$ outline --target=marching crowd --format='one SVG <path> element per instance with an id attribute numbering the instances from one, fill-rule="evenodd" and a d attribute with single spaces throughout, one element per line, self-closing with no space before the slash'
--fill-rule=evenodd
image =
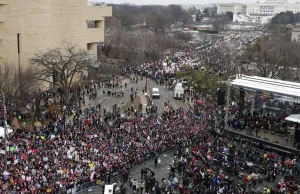
<path id="1" fill-rule="evenodd" d="M 213 104 L 206 104 L 204 101 L 200 119 L 194 115 L 192 108 L 185 112 L 182 108 L 174 111 L 171 107 L 167 113 L 167 117 L 163 118 L 156 114 L 146 115 L 141 113 L 134 116 L 116 118 L 112 124 L 97 112 L 85 118 L 83 125 L 79 127 L 76 122 L 71 122 L 63 129 L 62 122 L 57 118 L 52 125 L 44 126 L 37 130 L 31 131 L 23 129 L 13 134 L 9 141 L 9 154 L 7 160 L 7 170 L 1 181 L 1 193 L 50 193 L 55 191 L 59 188 L 67 188 L 71 185 L 78 184 L 98 179 L 109 183 L 112 175 L 117 172 L 126 175 L 131 167 L 145 161 L 155 153 L 159 153 L 176 147 L 178 151 L 177 157 L 179 161 L 176 165 L 177 172 L 185 174 L 183 183 L 178 183 L 177 187 L 169 188 L 168 193 L 176 190 L 183 191 L 187 188 L 196 193 L 220 191 L 221 194 L 234 190 L 230 183 L 231 179 L 226 178 L 224 165 L 232 165 L 227 168 L 236 168 L 233 174 L 240 175 L 240 168 L 247 168 L 247 163 L 239 161 L 238 156 L 240 152 L 231 149 L 231 145 L 237 146 L 236 141 L 227 137 L 219 138 L 209 126 L 212 121 L 211 116 L 216 108 Z M 258 153 L 250 152 L 246 157 L 254 163 L 259 164 L 266 160 L 267 165 L 273 165 L 276 161 Z M 1 169 L 5 169 L 4 157 L 1 157 Z M 237 189 L 247 189 L 247 179 L 244 183 L 245 187 L 241 186 Z M 299 165 L 299 160 L 295 158 L 293 166 Z M 4 150 L 4 141 L 1 139 L 1 146 Z M 286 188 L 288 184 L 285 182 L 282 187 Z M 219 165 L 213 165 L 214 161 Z M 291 173 L 292 177 L 297 173 Z M 218 167 L 213 170 L 213 166 Z M 298 168 L 293 172 L 298 172 Z"/>
<path id="2" fill-rule="evenodd" d="M 90 181 L 100 177 L 107 180 L 115 172 L 121 172 L 125 173 L 131 167 L 149 158 L 153 152 L 158 153 L 174 147 L 179 140 L 184 141 L 190 141 L 198 134 L 200 134 L 202 126 L 195 122 L 193 118 L 187 115 L 181 110 L 182 117 L 172 117 L 172 120 L 162 120 L 157 114 L 147 117 L 143 114 L 123 118 L 119 117 L 112 122 L 97 112 L 85 118 L 84 122 L 79 126 L 77 122 L 71 121 L 64 127 L 61 118 L 54 118 L 52 124 L 45 125 L 35 130 L 30 130 L 23 128 L 14 133 L 9 139 L 8 146 L 7 167 L 7 171 L 2 170 L 3 176 L 0 184 L 2 193 L 27 193 L 52 192 L 59 188 L 67 188 L 72 184 Z M 1 169 L 5 169 L 5 157 L 1 157 Z M 1 138 L 1 149 L 3 154 L 4 148 L 4 140 Z M 191 128 L 183 130 L 187 125 Z"/>
<path id="3" fill-rule="evenodd" d="M 30 193 L 55 193 L 59 191 L 64 191 L 73 186 L 96 180 L 110 183 L 114 174 L 122 174 L 123 180 L 127 180 L 130 173 L 130 168 L 152 157 L 154 153 L 160 153 L 170 149 L 177 149 L 176 157 L 171 165 L 170 180 L 163 180 L 164 189 L 157 189 L 155 193 L 173 193 L 177 192 L 184 193 L 224 193 L 249 193 L 259 176 L 254 168 L 255 165 L 264 166 L 258 170 L 267 169 L 260 174 L 280 174 L 283 168 L 287 168 L 292 170 L 288 177 L 278 184 L 278 188 L 266 188 L 266 192 L 281 192 L 290 193 L 299 188 L 299 182 L 295 182 L 293 178 L 299 174 L 299 158 L 293 157 L 290 164 L 272 156 L 272 150 L 255 148 L 251 142 L 247 142 L 248 147 L 235 148 L 246 145 L 234 138 L 215 131 L 215 116 L 220 108 L 213 103 L 209 103 L 203 100 L 195 112 L 191 106 L 188 110 L 179 109 L 175 110 L 170 106 L 163 116 L 156 113 L 156 108 L 152 106 L 148 113 L 128 114 L 122 117 L 117 113 L 113 118 L 106 113 L 101 114 L 101 106 L 89 111 L 82 123 L 75 119 L 71 120 L 65 125 L 64 120 L 56 114 L 52 118 L 51 122 L 35 129 L 27 129 L 23 127 L 12 134 L 6 148 L 4 138 L 0 138 L 0 166 L 2 178 L 0 182 L 0 189 L 1 193 L 25 194 Z M 159 83 L 174 75 L 181 67 L 168 61 L 145 64 L 137 71 L 142 74 L 147 74 Z M 145 190 L 139 189 L 140 193 L 149 193 L 152 188 L 145 186 Z M 75 118 L 79 118 L 83 110 L 73 112 Z M 240 176 L 243 181 L 236 183 L 233 176 Z M 183 60 L 187 60 L 192 54 L 183 55 Z M 182 176 L 183 181 L 179 181 L 178 173 Z M 5 149 L 9 152 L 4 158 Z M 240 159 L 244 152 L 244 160 Z M 132 112 L 136 110 L 127 110 Z"/>

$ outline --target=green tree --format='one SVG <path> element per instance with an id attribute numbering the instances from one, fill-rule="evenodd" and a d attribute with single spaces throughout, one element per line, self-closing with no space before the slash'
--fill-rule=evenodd
<path id="1" fill-rule="evenodd" d="M 205 17 L 211 16 L 210 15 L 208 8 L 204 8 L 203 13 Z"/>
<path id="2" fill-rule="evenodd" d="M 273 24 L 278 25 L 295 24 L 295 22 L 298 22 L 295 19 L 295 17 L 293 13 L 294 12 L 288 11 L 286 12 L 281 12 L 277 14 L 272 18 L 270 23 Z"/>
<path id="3" fill-rule="evenodd" d="M 295 24 L 300 24 L 300 12 L 299 12 L 295 14 L 294 15 Z"/>
<path id="4" fill-rule="evenodd" d="M 198 9 L 194 6 L 190 7 L 189 7 L 187 11 L 188 13 L 188 14 L 192 15 L 196 15 L 199 10 L 196 10 Z"/>
<path id="5" fill-rule="evenodd" d="M 228 21 L 232 21 L 233 19 L 233 12 L 231 12 L 227 11 L 225 14 L 225 15 L 228 20 Z"/>
<path id="6" fill-rule="evenodd" d="M 221 79 L 215 74 L 211 70 L 201 71 L 196 71 L 192 69 L 188 69 L 188 70 L 182 72 L 178 72 L 176 76 L 178 77 L 176 78 L 183 78 L 187 79 L 187 86 L 195 90 L 195 91 L 203 96 L 209 95 L 214 96 L 216 93 L 217 88 L 224 87 L 224 84 L 220 83 Z"/>
<path id="7" fill-rule="evenodd" d="M 197 22 L 201 22 L 202 18 L 202 16 L 200 11 L 199 9 L 196 15 L 196 20 Z"/>

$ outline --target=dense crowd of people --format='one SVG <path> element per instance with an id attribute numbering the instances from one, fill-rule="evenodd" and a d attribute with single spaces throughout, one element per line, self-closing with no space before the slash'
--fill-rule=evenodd
<path id="1" fill-rule="evenodd" d="M 191 107 L 187 110 L 181 108 L 175 109 L 167 104 L 168 110 L 161 115 L 157 114 L 157 107 L 151 103 L 147 110 L 147 114 L 131 109 L 126 110 L 134 114 L 119 115 L 120 109 L 114 107 L 114 115 L 101 110 L 101 105 L 90 109 L 81 109 L 81 104 L 85 105 L 85 98 L 93 99 L 97 96 L 96 87 L 92 87 L 81 97 L 77 108 L 69 106 L 67 111 L 75 118 L 70 120 L 65 124 L 64 119 L 57 114 L 51 116 L 51 122 L 35 129 L 29 129 L 22 127 L 14 132 L 9 139 L 7 148 L 4 139 L 0 139 L 1 154 L 5 153 L 5 148 L 8 152 L 7 159 L 1 155 L 0 166 L 2 177 L 0 184 L 1 193 L 56 193 L 65 191 L 73 186 L 92 181 L 111 183 L 114 174 L 121 174 L 125 182 L 128 178 L 132 167 L 160 153 L 170 149 L 176 149 L 176 156 L 170 167 L 171 171 L 170 176 L 162 181 L 161 187 L 156 183 L 150 187 L 146 182 L 144 187 L 135 182 L 134 192 L 145 193 L 176 193 L 249 193 L 261 179 L 275 180 L 274 176 L 281 174 L 287 175 L 284 180 L 280 182 L 276 188 L 266 188 L 266 193 L 290 193 L 300 188 L 294 178 L 299 175 L 300 165 L 299 157 L 294 156 L 289 160 L 278 158 L 273 151 L 262 146 L 257 147 L 251 142 L 235 138 L 222 133 L 222 130 L 215 130 L 223 123 L 217 123 L 217 113 L 223 109 L 212 102 L 198 99 L 197 106 Z M 168 57 L 163 61 L 144 64 L 135 73 L 148 76 L 159 84 L 174 76 L 184 62 L 188 62 L 193 55 L 192 49 L 184 55 L 172 60 Z M 132 74 L 131 69 L 125 69 L 125 74 Z M 237 181 L 235 177 L 240 177 L 242 181 Z M 85 117 L 80 119 L 84 112 Z"/>
<path id="2" fill-rule="evenodd" d="M 176 152 L 174 160 L 170 167 L 170 173 L 169 178 L 163 179 L 161 183 L 157 183 L 153 188 L 154 193 L 236 193 L 293 193 L 299 190 L 300 161 L 298 156 L 291 155 L 291 160 L 285 155 L 275 154 L 273 149 L 270 147 L 226 134 L 223 134 L 209 127 L 216 124 L 211 116 L 217 107 L 202 101 L 198 106 L 202 106 L 201 118 L 191 110 L 186 113 L 187 118 L 192 119 L 192 123 L 196 123 L 200 124 L 202 120 L 207 121 L 205 125 L 200 127 L 200 132 L 192 140 L 178 138 L 179 143 L 176 146 Z M 144 185 L 150 184 L 145 180 L 141 182 L 142 186 L 137 189 L 137 193 L 142 193 L 143 189 L 148 188 Z M 167 112 L 165 119 L 170 120 L 179 115 L 175 113 Z M 259 184 L 263 184 L 263 181 L 272 182 L 267 185 L 275 185 L 273 186 L 266 186 L 263 190 L 259 191 Z M 277 175 L 279 178 L 278 184 L 275 183 Z"/>
<path id="3" fill-rule="evenodd" d="M 9 151 L 7 162 L 7 174 L 1 182 L 2 190 L 13 193 L 26 192 L 34 193 L 45 192 L 51 192 L 60 187 L 66 188 L 71 184 L 82 181 L 90 181 L 97 177 L 106 178 L 115 172 L 124 171 L 124 173 L 131 167 L 149 158 L 153 152 L 158 153 L 174 147 L 178 137 L 185 137 L 186 142 L 195 137 L 195 133 L 200 133 L 201 127 L 193 123 L 193 118 L 189 119 L 184 119 L 186 116 L 179 118 L 172 117 L 172 120 L 162 120 L 157 114 L 147 117 L 143 114 L 123 118 L 119 117 L 114 120 L 110 120 L 96 113 L 86 117 L 79 129 L 78 122 L 71 121 L 64 127 L 61 119 L 57 118 L 53 119 L 53 123 L 34 130 L 28 130 L 23 128 L 14 133 L 9 139 L 8 147 Z M 5 169 L 4 157 L 1 157 L 1 169 Z M 183 130 L 187 123 L 191 126 L 191 130 Z M 4 140 L 1 138 L 1 146 L 4 150 Z M 185 115 L 182 109 L 180 114 Z"/>

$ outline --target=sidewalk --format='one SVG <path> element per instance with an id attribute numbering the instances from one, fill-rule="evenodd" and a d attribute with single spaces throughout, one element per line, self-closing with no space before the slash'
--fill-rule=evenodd
<path id="1" fill-rule="evenodd" d="M 142 105 L 142 112 L 145 113 L 146 113 L 146 109 L 148 104 L 147 99 L 147 98 L 144 93 L 141 93 L 137 95 L 141 96 L 140 97 L 140 101 Z"/>
<path id="2" fill-rule="evenodd" d="M 243 135 L 250 136 L 254 138 L 255 138 L 272 143 L 276 144 L 293 149 L 297 150 L 297 148 L 293 146 L 294 142 L 289 135 L 288 140 L 284 139 L 284 137 L 280 136 L 281 135 L 275 134 L 265 133 L 264 130 L 259 130 L 258 132 L 258 136 L 257 138 L 254 130 L 252 134 L 252 135 L 247 132 L 246 129 L 241 130 L 239 129 L 235 129 L 231 127 L 230 127 L 226 130 L 230 131 Z"/>

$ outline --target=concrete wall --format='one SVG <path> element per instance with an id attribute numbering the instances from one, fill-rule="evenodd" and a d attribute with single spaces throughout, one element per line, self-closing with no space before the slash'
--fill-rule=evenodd
<path id="1" fill-rule="evenodd" d="M 4 0 L 0 0 L 0 65 L 6 63 L 18 66 L 18 47 L 17 34 L 20 33 L 20 65 L 22 69 L 29 65 L 29 60 L 39 51 L 43 52 L 50 48 L 55 48 L 61 46 L 64 41 L 73 44 L 80 46 L 81 48 L 89 50 L 91 54 L 96 54 L 96 43 L 104 40 L 104 17 L 112 15 L 112 8 L 105 6 L 95 6 L 97 7 L 88 6 L 87 0 Z M 87 28 L 87 20 L 96 20 L 96 28 Z"/>
<path id="2" fill-rule="evenodd" d="M 296 42 L 300 43 L 300 28 L 294 31 L 292 31 L 291 41 L 292 39 L 292 41 L 296 41 Z"/>

